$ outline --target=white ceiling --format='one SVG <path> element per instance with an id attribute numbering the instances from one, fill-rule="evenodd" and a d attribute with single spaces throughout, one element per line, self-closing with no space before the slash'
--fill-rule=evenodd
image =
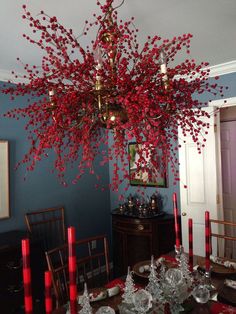
<path id="1" fill-rule="evenodd" d="M 140 41 L 143 42 L 147 35 L 159 35 L 164 38 L 171 38 L 186 33 L 192 33 L 191 57 L 199 61 L 207 61 L 212 65 L 220 64 L 236 60 L 236 0 L 125 0 L 125 2 L 119 10 L 121 18 L 135 17 L 135 25 L 140 31 Z M 25 33 L 31 34 L 31 30 L 26 23 L 21 17 L 23 13 L 22 4 L 26 4 L 31 12 L 35 15 L 43 10 L 51 16 L 56 15 L 63 25 L 73 29 L 75 34 L 81 34 L 85 19 L 93 20 L 91 15 L 97 11 L 96 0 L 0 0 L 1 5 L 0 16 L 0 37 L 1 41 L 0 58 L 0 71 L 8 71 L 15 70 L 22 73 L 22 70 L 17 63 L 16 58 L 19 57 L 26 63 L 40 65 L 40 50 L 22 38 L 22 34 Z M 122 0 L 114 0 L 115 5 L 119 4 Z"/>

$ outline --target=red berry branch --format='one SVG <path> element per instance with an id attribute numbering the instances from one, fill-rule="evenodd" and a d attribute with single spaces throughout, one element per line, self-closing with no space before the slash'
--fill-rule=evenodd
<path id="1" fill-rule="evenodd" d="M 24 5 L 23 19 L 27 21 L 32 31 L 32 35 L 22 35 L 31 43 L 38 46 L 43 52 L 41 66 L 24 64 L 26 82 L 4 87 L 3 93 L 11 95 L 12 99 L 28 94 L 29 104 L 22 108 L 16 108 L 6 113 L 5 117 L 18 118 L 27 118 L 26 127 L 31 148 L 19 164 L 27 164 L 27 170 L 31 171 L 41 159 L 47 157 L 50 150 L 54 150 L 56 157 L 54 165 L 61 181 L 65 184 L 65 175 L 68 164 L 77 163 L 77 173 L 73 181 L 74 184 L 81 178 L 87 167 L 92 175 L 94 171 L 93 162 L 97 155 L 101 155 L 101 165 L 111 162 L 113 166 L 113 177 L 109 187 L 116 192 L 121 184 L 129 178 L 128 166 L 130 159 L 127 150 L 127 145 L 130 140 L 143 144 L 141 148 L 137 146 L 138 159 L 134 162 L 138 173 L 146 173 L 150 180 L 153 175 L 153 169 L 158 170 L 156 174 L 161 176 L 170 162 L 175 180 L 178 180 L 178 159 L 177 155 L 178 145 L 178 125 L 182 128 L 183 136 L 190 134 L 200 152 L 205 145 L 204 135 L 209 125 L 200 120 L 208 114 L 200 108 L 206 104 L 199 101 L 197 96 L 206 92 L 214 95 L 218 93 L 222 96 L 222 87 L 208 81 L 209 74 L 206 61 L 199 64 L 189 58 L 179 65 L 171 66 L 177 53 L 183 49 L 189 54 L 191 34 L 184 34 L 171 40 L 162 39 L 158 36 L 148 37 L 142 48 L 137 39 L 138 31 L 134 25 L 134 17 L 127 21 L 118 20 L 117 11 L 111 7 L 113 1 L 107 0 L 105 5 L 98 4 L 101 10 L 101 15 L 94 14 L 91 22 L 85 21 L 85 28 L 80 36 L 75 35 L 71 29 L 67 29 L 59 23 L 56 17 L 50 17 L 42 11 L 35 19 Z M 83 47 L 82 39 L 95 30 L 97 35 L 89 47 Z M 159 61 L 164 54 L 167 63 Z M 108 145 L 108 150 L 102 149 L 103 145 Z M 113 135 L 110 145 L 107 144 Z M 162 69 L 163 63 L 167 68 Z M 97 55 L 98 48 L 101 55 Z M 129 188 L 127 182 L 125 189 Z"/>

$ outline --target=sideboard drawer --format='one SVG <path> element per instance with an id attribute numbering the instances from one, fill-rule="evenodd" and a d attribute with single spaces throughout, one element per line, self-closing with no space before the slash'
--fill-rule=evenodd
<path id="1" fill-rule="evenodd" d="M 145 222 L 139 219 L 135 219 L 132 221 L 124 221 L 117 219 L 118 220 L 113 220 L 113 228 L 117 229 L 118 230 L 130 232 L 151 232 L 152 230 L 152 224 L 148 222 Z"/>
<path id="2" fill-rule="evenodd" d="M 15 249 L 4 252 L 0 252 L 0 272 L 1 276 L 0 285 L 0 292 L 4 293 L 9 292 L 18 291 L 20 286 L 22 286 L 22 259 L 20 255 L 20 251 L 19 248 L 13 248 Z"/>

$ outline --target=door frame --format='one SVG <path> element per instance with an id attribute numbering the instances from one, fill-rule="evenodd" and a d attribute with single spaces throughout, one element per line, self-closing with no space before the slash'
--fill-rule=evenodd
<path id="1" fill-rule="evenodd" d="M 222 173 L 221 152 L 221 146 L 220 129 L 216 130 L 216 146 L 217 170 L 217 177 L 218 193 L 219 197 L 218 201 L 219 201 L 218 211 L 217 215 L 219 220 L 224 220 L 223 201 L 223 196 L 222 177 Z M 227 98 L 215 100 L 208 102 L 208 107 L 213 107 L 218 109 L 218 118 L 220 121 L 220 109 L 223 108 L 234 106 L 236 106 L 236 97 L 229 97 L 231 98 Z M 219 121 L 218 126 L 220 128 L 220 123 Z"/>

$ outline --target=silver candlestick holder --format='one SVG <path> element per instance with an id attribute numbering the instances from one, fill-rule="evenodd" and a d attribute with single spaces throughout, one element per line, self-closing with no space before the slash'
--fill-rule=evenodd
<path id="1" fill-rule="evenodd" d="M 204 284 L 208 289 L 210 291 L 216 290 L 215 286 L 212 284 L 211 277 L 211 272 L 212 268 L 211 266 L 209 270 L 205 270 L 204 279 Z"/>
<path id="2" fill-rule="evenodd" d="M 182 245 L 176 246 L 175 244 L 175 257 L 177 262 L 181 261 L 180 260 L 180 257 L 183 252 L 183 246 Z"/>

